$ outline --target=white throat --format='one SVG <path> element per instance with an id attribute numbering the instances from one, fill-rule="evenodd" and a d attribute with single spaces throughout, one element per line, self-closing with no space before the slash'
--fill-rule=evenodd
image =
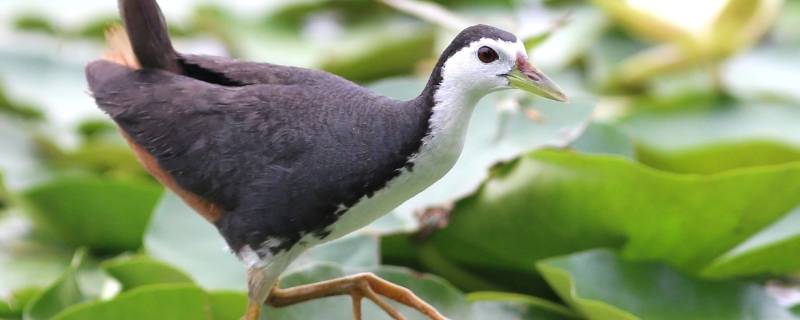
<path id="1" fill-rule="evenodd" d="M 461 85 L 455 80 L 444 79 L 434 95 L 434 104 L 429 124 L 430 133 L 424 138 L 423 143 L 416 158 L 420 158 L 426 155 L 432 156 L 435 163 L 443 161 L 451 166 L 457 159 L 462 149 L 466 132 L 471 115 L 482 94 L 477 94 L 465 86 Z"/>

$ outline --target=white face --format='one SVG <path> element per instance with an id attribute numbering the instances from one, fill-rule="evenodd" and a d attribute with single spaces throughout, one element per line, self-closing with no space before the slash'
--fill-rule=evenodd
<path id="1" fill-rule="evenodd" d="M 443 81 L 449 86 L 458 87 L 457 91 L 466 92 L 479 95 L 484 95 L 496 90 L 510 88 L 508 79 L 505 75 L 512 71 L 516 67 L 518 56 L 527 59 L 525 47 L 521 41 L 511 42 L 500 40 L 484 38 L 472 43 L 454 54 L 445 62 L 442 72 Z"/>

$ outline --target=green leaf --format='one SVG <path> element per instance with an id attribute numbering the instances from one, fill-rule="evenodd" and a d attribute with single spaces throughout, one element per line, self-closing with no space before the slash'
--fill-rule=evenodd
<path id="1" fill-rule="evenodd" d="M 91 140 L 84 143 L 77 149 L 68 151 L 62 150 L 57 144 L 44 138 L 40 138 L 37 142 L 40 146 L 42 158 L 55 168 L 62 171 L 76 171 L 87 172 L 107 177 L 128 180 L 134 180 L 153 181 L 151 177 L 144 169 L 135 157 L 129 146 L 119 141 L 103 141 Z"/>
<path id="2" fill-rule="evenodd" d="M 756 43 L 769 29 L 776 20 L 783 5 L 783 1 L 767 0 L 728 0 L 726 5 L 719 14 L 711 28 L 709 46 L 716 57 L 727 57 Z"/>
<path id="3" fill-rule="evenodd" d="M 14 317 L 14 318 L 18 317 L 18 314 L 14 312 L 8 302 L 0 300 L 0 317 L 5 318 L 9 318 Z"/>
<path id="4" fill-rule="evenodd" d="M 50 319 L 60 311 L 70 306 L 81 302 L 84 298 L 79 285 L 77 275 L 78 269 L 87 252 L 82 249 L 76 252 L 70 267 L 62 274 L 63 275 L 47 288 L 38 296 L 29 302 L 24 312 L 24 318 L 27 320 Z"/>
<path id="5" fill-rule="evenodd" d="M 232 319 L 239 319 L 245 311 L 247 307 L 247 294 L 242 292 L 222 291 L 213 291 L 208 293 L 209 302 L 212 314 L 214 319 L 223 320 Z"/>
<path id="6" fill-rule="evenodd" d="M 541 298 L 512 293 L 502 292 L 476 292 L 468 295 L 468 300 L 472 302 L 472 308 L 471 315 L 473 319 L 482 319 L 497 318 L 543 320 L 554 319 L 577 319 L 581 318 L 578 314 L 562 305 Z"/>
<path id="7" fill-rule="evenodd" d="M 787 253 L 800 251 L 800 206 L 781 219 L 719 257 L 702 272 L 707 275 L 717 277 L 725 277 L 761 274 L 788 274 L 798 271 L 797 258 Z"/>
<path id="8" fill-rule="evenodd" d="M 438 258 L 421 260 L 427 269 L 471 290 L 486 288 L 458 281 L 465 273 L 484 279 L 491 279 L 493 284 L 525 292 L 536 291 L 536 276 L 528 267 L 540 259 L 598 247 L 621 247 L 626 257 L 637 260 L 659 260 L 693 273 L 699 273 L 719 257 L 786 215 L 800 203 L 800 163 L 738 170 L 716 175 L 677 175 L 654 170 L 618 157 L 588 155 L 547 150 L 532 153 L 510 163 L 498 166 L 478 192 L 456 203 L 446 228 L 434 232 L 420 247 L 408 246 L 412 254 L 431 253 L 426 248 L 432 247 Z M 776 264 L 800 268 L 800 260 L 785 250 L 783 260 L 758 261 L 761 267 Z M 455 277 L 450 276 L 454 269 L 459 271 Z M 524 227 L 525 232 L 510 232 Z"/>
<path id="9" fill-rule="evenodd" d="M 102 268 L 110 275 L 120 282 L 124 291 L 143 286 L 167 283 L 193 283 L 192 279 L 182 271 L 164 263 L 147 256 L 141 255 L 136 256 L 126 256 L 107 261 L 102 264 Z"/>
<path id="10" fill-rule="evenodd" d="M 621 25 L 631 32 L 645 39 L 658 41 L 678 43 L 688 48 L 696 46 L 696 35 L 666 19 L 651 12 L 634 6 L 629 1 L 605 0 L 593 0 L 592 2 L 599 6 L 611 16 L 620 22 Z"/>
<path id="11" fill-rule="evenodd" d="M 42 120 L 45 118 L 43 112 L 36 107 L 24 102 L 17 101 L 8 96 L 8 95 L 0 82 L 0 113 L 4 113 L 23 120 Z"/>
<path id="12" fill-rule="evenodd" d="M 4 210 L 7 208 L 9 201 L 10 196 L 9 195 L 8 191 L 5 185 L 4 178 L 2 171 L 0 171 L 0 215 L 2 215 Z"/>
<path id="13" fill-rule="evenodd" d="M 433 29 L 428 27 L 413 27 L 407 32 L 387 37 L 385 32 L 375 32 L 376 27 L 380 30 L 381 26 L 374 26 L 364 39 L 358 39 L 362 44 L 345 44 L 338 43 L 341 47 L 337 46 L 329 50 L 330 54 L 320 65 L 321 69 L 341 76 L 354 82 L 368 82 L 391 76 L 411 74 L 416 70 L 419 61 L 429 57 L 433 51 L 436 35 Z M 350 49 L 351 53 L 341 51 L 345 48 Z M 401 24 L 400 28 L 410 28 Z M 368 48 L 363 44 L 369 44 Z"/>
<path id="14" fill-rule="evenodd" d="M 19 30 L 26 31 L 30 31 L 39 32 L 50 35 L 59 35 L 58 29 L 46 18 L 35 14 L 27 14 L 25 15 L 21 15 L 14 19 L 14 27 Z"/>
<path id="15" fill-rule="evenodd" d="M 237 307 L 242 304 L 240 299 L 246 300 L 244 294 L 237 299 L 222 298 L 218 297 L 211 299 L 208 294 L 198 287 L 187 284 L 162 284 L 138 288 L 121 294 L 110 301 L 103 301 L 93 302 L 77 305 L 62 312 L 52 319 L 57 320 L 96 320 L 114 319 L 123 320 L 156 319 L 193 320 L 201 319 L 212 320 L 232 320 L 232 318 L 216 318 L 217 315 L 224 316 L 229 315 L 228 308 Z"/>
<path id="16" fill-rule="evenodd" d="M 798 319 L 778 304 L 760 286 L 748 283 L 730 282 L 716 282 L 691 278 L 665 265 L 657 263 L 634 263 L 625 261 L 610 250 L 599 249 L 568 256 L 548 259 L 537 263 L 537 268 L 563 299 L 589 319 L 613 320 L 618 319 L 724 319 L 728 320 L 739 319 Z"/>
<path id="17" fill-rule="evenodd" d="M 661 170 L 682 173 L 712 174 L 739 168 L 776 165 L 800 161 L 800 148 L 774 141 L 766 140 L 762 141 L 749 141 L 734 143 L 726 143 L 714 144 L 677 151 L 668 152 L 646 145 L 639 145 L 637 149 L 637 157 L 640 162 Z"/>
<path id="18" fill-rule="evenodd" d="M 18 290 L 11 293 L 9 298 L 5 303 L 8 308 L 7 313 L 0 316 L 6 316 L 12 319 L 22 319 L 25 307 L 32 301 L 40 295 L 43 290 L 39 288 L 30 287 Z"/>
<path id="19" fill-rule="evenodd" d="M 21 196 L 37 224 L 74 246 L 86 246 L 95 251 L 110 252 L 118 252 L 137 249 L 141 246 L 143 234 L 157 200 L 162 191 L 160 187 L 153 184 L 140 182 L 102 179 L 87 176 L 83 177 L 61 178 L 40 186 L 28 190 Z"/>

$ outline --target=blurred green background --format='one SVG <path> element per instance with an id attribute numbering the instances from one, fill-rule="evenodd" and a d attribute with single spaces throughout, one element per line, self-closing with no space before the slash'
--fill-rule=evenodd
<path id="1" fill-rule="evenodd" d="M 498 92 L 483 99 L 472 118 L 464 152 L 456 166 L 444 179 L 360 233 L 310 250 L 284 274 L 283 287 L 368 270 L 406 286 L 453 319 L 800 319 L 800 112 L 800 1 L 792 0 L 552 0 L 441 0 L 437 1 L 385 0 L 222 1 L 162 0 L 176 46 L 181 52 L 204 53 L 328 70 L 398 99 L 418 95 L 439 53 L 462 27 L 481 22 L 510 30 L 525 40 L 532 62 L 556 78 L 573 100 L 568 104 L 552 103 L 516 92 Z M 118 22 L 115 1 L 4 0 L 0 2 L 0 304 L 0 319 L 238 319 L 246 304 L 244 267 L 228 252 L 216 230 L 145 174 L 108 119 L 94 106 L 83 77 L 83 65 L 103 54 L 103 31 Z M 264 319 L 352 319 L 349 297 L 334 297 L 265 312 Z M 365 319 L 387 319 L 378 308 L 367 302 Z M 411 309 L 399 307 L 411 319 L 423 319 Z"/>

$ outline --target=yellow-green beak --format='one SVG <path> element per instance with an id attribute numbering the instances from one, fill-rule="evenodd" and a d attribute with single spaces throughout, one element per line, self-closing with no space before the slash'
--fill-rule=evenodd
<path id="1" fill-rule="evenodd" d="M 548 99 L 564 102 L 568 101 L 567 97 L 563 92 L 561 88 L 546 75 L 530 64 L 524 56 L 520 55 L 517 60 L 517 65 L 510 73 L 506 74 L 507 79 L 512 87 L 520 89 Z"/>

